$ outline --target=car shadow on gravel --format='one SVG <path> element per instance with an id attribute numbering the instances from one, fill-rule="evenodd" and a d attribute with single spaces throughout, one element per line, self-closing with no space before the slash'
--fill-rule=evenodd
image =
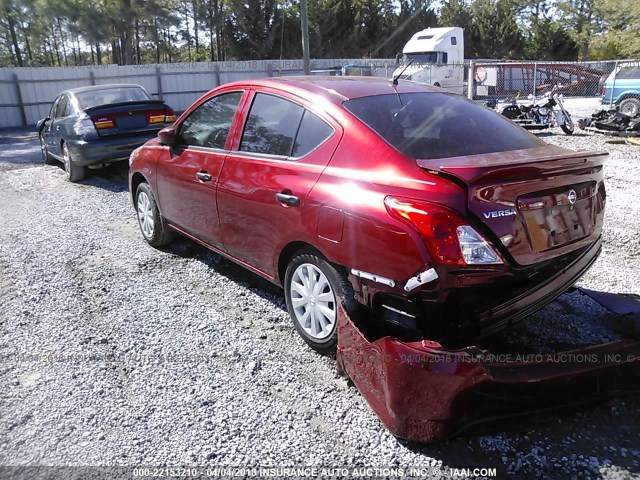
<path id="1" fill-rule="evenodd" d="M 278 308 L 286 309 L 284 299 L 284 291 L 274 284 L 219 254 L 212 251 L 203 246 L 184 237 L 179 236 L 164 250 L 170 253 L 185 258 L 192 258 L 201 262 L 215 272 L 225 277 L 231 281 L 241 286 L 248 288 L 257 295 L 267 300 Z"/>
<path id="2" fill-rule="evenodd" d="M 122 192 L 128 190 L 128 161 L 120 161 L 102 168 L 88 169 L 86 178 L 80 183 L 92 186 L 116 193 Z"/>

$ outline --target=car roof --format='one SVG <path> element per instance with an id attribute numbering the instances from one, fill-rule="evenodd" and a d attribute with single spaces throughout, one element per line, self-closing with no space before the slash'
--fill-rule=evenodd
<path id="1" fill-rule="evenodd" d="M 351 99 L 377 95 L 401 93 L 432 92 L 443 92 L 444 90 L 429 85 L 408 81 L 401 80 L 394 89 L 390 79 L 377 77 L 349 76 L 292 76 L 290 77 L 276 77 L 261 79 L 253 79 L 235 82 L 225 85 L 225 87 L 244 86 L 268 87 L 287 91 L 303 97 L 313 94 L 326 98 L 338 104 Z"/>
<path id="2" fill-rule="evenodd" d="M 107 89 L 128 87 L 143 88 L 142 86 L 137 84 L 132 84 L 118 83 L 116 84 L 106 84 L 80 87 L 64 90 L 63 94 L 64 93 L 70 93 L 74 94 L 93 91 L 97 91 Z"/>

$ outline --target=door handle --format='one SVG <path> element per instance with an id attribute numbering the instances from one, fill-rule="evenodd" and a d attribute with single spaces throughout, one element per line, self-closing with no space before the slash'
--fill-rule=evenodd
<path id="1" fill-rule="evenodd" d="M 204 182 L 206 182 L 211 181 L 212 177 L 211 175 L 205 172 L 198 172 L 197 174 L 196 172 L 196 177 L 200 180 Z"/>
<path id="2" fill-rule="evenodd" d="M 282 193 L 276 193 L 275 198 L 281 203 L 288 206 L 296 207 L 300 205 L 300 201 L 299 197 L 290 194 Z"/>

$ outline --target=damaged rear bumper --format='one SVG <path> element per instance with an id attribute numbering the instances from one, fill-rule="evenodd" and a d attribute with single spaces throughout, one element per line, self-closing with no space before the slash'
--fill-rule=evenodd
<path id="1" fill-rule="evenodd" d="M 640 341 L 626 340 L 547 355 L 498 355 L 476 347 L 469 347 L 459 350 L 447 350 L 437 343 L 429 341 L 403 342 L 387 336 L 370 342 L 351 319 L 341 309 L 338 322 L 337 366 L 339 373 L 349 377 L 391 433 L 400 438 L 420 442 L 437 441 L 483 422 L 529 416 L 533 413 L 545 413 L 619 394 L 624 391 L 635 390 L 640 386 Z"/>

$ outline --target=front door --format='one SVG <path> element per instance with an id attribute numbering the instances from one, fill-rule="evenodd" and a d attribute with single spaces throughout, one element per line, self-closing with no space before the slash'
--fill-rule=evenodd
<path id="1" fill-rule="evenodd" d="M 223 163 L 228 153 L 226 148 L 229 132 L 238 106 L 243 95 L 243 91 L 235 91 L 220 94 L 205 101 L 194 110 L 176 129 L 177 142 L 174 147 L 165 147 L 158 161 L 156 180 L 161 211 L 167 221 L 203 241 L 215 247 L 221 247 L 221 233 L 216 198 L 216 189 Z"/>

